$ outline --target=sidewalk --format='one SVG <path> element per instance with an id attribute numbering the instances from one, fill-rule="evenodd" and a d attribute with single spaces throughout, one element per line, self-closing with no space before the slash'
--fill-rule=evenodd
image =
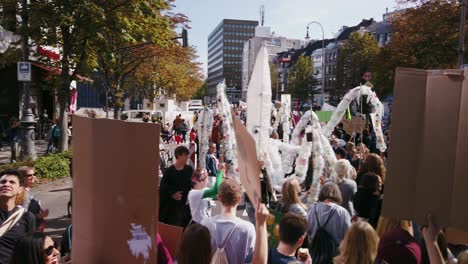
<path id="1" fill-rule="evenodd" d="M 0 165 L 2 165 L 10 163 L 10 161 L 11 153 L 9 144 L 7 142 L 3 142 L 3 149 L 0 153 Z M 43 140 L 37 140 L 36 142 L 35 140 L 36 153 L 38 157 L 44 155 L 46 151 L 47 147 L 47 142 Z M 18 154 L 19 156 L 19 151 Z"/>
<path id="2" fill-rule="evenodd" d="M 71 219 L 67 215 L 67 204 L 70 198 L 70 194 L 72 187 L 72 179 L 68 177 L 56 181 L 40 185 L 32 189 L 33 196 L 41 201 L 42 206 L 49 209 L 49 215 L 46 219 L 45 224 L 45 233 L 46 233 L 59 243 L 63 233 L 71 222 Z"/>

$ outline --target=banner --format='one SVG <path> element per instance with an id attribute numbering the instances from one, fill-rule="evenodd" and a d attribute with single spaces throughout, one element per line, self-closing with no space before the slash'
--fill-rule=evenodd
<path id="1" fill-rule="evenodd" d="M 414 220 L 421 225 L 426 223 L 426 214 L 430 213 L 435 216 L 438 223 L 443 226 L 468 231 L 468 219 L 466 187 L 468 183 L 468 164 L 466 160 L 468 153 L 468 141 L 466 137 L 468 133 L 468 80 L 468 71 L 456 70 L 433 70 L 429 71 L 399 68 L 396 73 L 392 119 L 391 142 L 391 148 L 388 159 L 388 171 L 385 183 L 385 196 L 382 215 L 402 219 Z"/>
<path id="2" fill-rule="evenodd" d="M 260 178 L 261 172 L 258 163 L 258 159 L 256 149 L 256 145 L 254 140 L 240 120 L 234 117 L 233 116 L 233 121 L 235 133 L 237 144 L 237 155 L 238 159 L 239 169 L 240 178 L 242 186 L 245 190 L 253 206 L 257 209 L 257 202 L 261 195 Z"/>
<path id="3" fill-rule="evenodd" d="M 92 119 L 74 115 L 73 120 L 73 251 L 74 258 L 73 263 L 84 264 L 117 263 L 157 263 L 157 251 L 156 238 L 158 218 L 159 148 L 159 138 L 160 128 L 159 124 L 132 122 L 104 119 Z"/>

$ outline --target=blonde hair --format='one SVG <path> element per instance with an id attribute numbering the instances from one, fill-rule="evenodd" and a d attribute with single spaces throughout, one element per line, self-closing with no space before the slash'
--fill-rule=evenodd
<path id="1" fill-rule="evenodd" d="M 304 208 L 306 210 L 306 206 L 302 203 L 298 194 L 297 190 L 300 190 L 300 186 L 298 180 L 294 178 L 289 178 L 283 183 L 282 188 L 282 200 L 284 204 L 286 209 L 293 204 L 298 204 Z"/>
<path id="2" fill-rule="evenodd" d="M 399 220 L 394 218 L 390 218 L 382 216 L 380 216 L 379 219 L 376 231 L 378 236 L 381 237 L 386 233 L 394 230 L 398 228 L 401 228 L 407 231 L 411 234 L 413 234 L 413 230 L 411 222 L 407 220 Z"/>
<path id="3" fill-rule="evenodd" d="M 343 181 L 345 179 L 350 179 L 354 180 L 356 177 L 356 173 L 357 175 L 355 168 L 351 165 L 349 161 L 345 159 L 341 159 L 341 160 L 336 161 L 334 165 L 333 166 L 333 171 L 336 177 L 336 182 L 339 183 Z"/>
<path id="4" fill-rule="evenodd" d="M 334 258 L 334 264 L 373 264 L 377 255 L 377 251 L 379 242 L 379 238 L 374 230 L 371 225 L 362 221 L 360 221 L 353 224 L 347 232 L 342 243 L 340 247 L 340 255 Z"/>
<path id="5" fill-rule="evenodd" d="M 458 255 L 458 264 L 468 264 L 468 250 L 466 250 L 462 252 Z"/>

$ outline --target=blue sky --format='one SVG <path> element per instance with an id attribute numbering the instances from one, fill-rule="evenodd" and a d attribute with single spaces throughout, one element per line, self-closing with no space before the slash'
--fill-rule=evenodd
<path id="1" fill-rule="evenodd" d="M 259 20 L 259 9 L 261 5 L 265 5 L 265 26 L 270 26 L 277 36 L 304 39 L 306 32 L 306 26 L 311 21 L 318 21 L 323 25 L 326 38 L 332 37 L 343 25 L 352 26 L 357 24 L 363 19 L 373 18 L 378 21 L 382 21 L 382 15 L 387 8 L 392 12 L 397 6 L 395 0 L 176 0 L 174 11 L 187 15 L 191 19 L 189 33 L 189 43 L 197 49 L 199 60 L 202 64 L 206 75 L 207 49 L 207 37 L 223 18 L 236 19 Z M 321 38 L 321 29 L 317 26 L 311 25 L 310 32 L 311 38 L 317 39 Z"/>

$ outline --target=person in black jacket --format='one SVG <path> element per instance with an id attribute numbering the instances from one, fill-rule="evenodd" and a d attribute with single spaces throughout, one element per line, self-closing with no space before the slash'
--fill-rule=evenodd
<path id="1" fill-rule="evenodd" d="M 185 146 L 180 146 L 176 148 L 174 153 L 176 158 L 176 163 L 164 171 L 160 186 L 160 213 L 159 217 L 161 222 L 172 225 L 184 227 L 189 223 L 191 217 L 189 207 L 187 203 L 188 192 L 191 190 L 192 186 L 191 178 L 193 173 L 193 168 L 186 163 L 189 157 L 189 151 Z"/>
<path id="2" fill-rule="evenodd" d="M 366 220 L 376 229 L 378 221 L 380 215 L 382 203 L 382 197 L 380 193 L 382 186 L 382 181 L 379 175 L 371 172 L 363 174 L 361 183 L 356 194 L 354 198 L 354 207 L 357 213 L 357 216 Z"/>

